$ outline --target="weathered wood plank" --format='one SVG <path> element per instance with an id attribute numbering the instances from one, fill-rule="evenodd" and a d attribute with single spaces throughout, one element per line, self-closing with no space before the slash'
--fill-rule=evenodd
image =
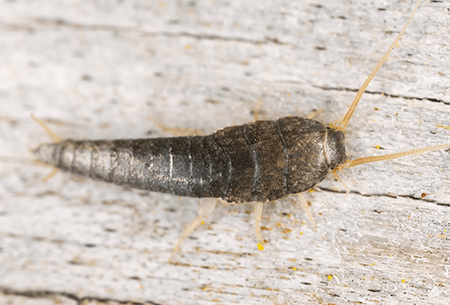
<path id="1" fill-rule="evenodd" d="M 29 117 L 31 113 L 44 120 L 62 137 L 81 139 L 154 137 L 171 135 L 156 127 L 152 119 L 172 128 L 198 128 L 207 133 L 225 126 L 251 121 L 258 101 L 262 100 L 260 118 L 274 119 L 285 115 L 306 115 L 320 108 L 325 112 L 317 118 L 325 123 L 344 114 L 357 90 L 405 22 L 414 3 L 375 1 L 262 1 L 84 2 L 17 1 L 1 3 L 0 18 L 0 93 L 1 97 L 0 138 L 0 299 L 17 304 L 30 300 L 46 304 L 55 298 L 64 304 L 129 302 L 159 304 L 232 304 L 387 303 L 445 304 L 448 300 L 449 252 L 449 152 L 438 151 L 417 157 L 358 167 L 344 172 L 344 177 L 352 192 L 345 202 L 341 185 L 329 179 L 307 196 L 317 227 L 312 226 L 293 198 L 265 206 L 262 235 L 269 241 L 264 251 L 257 251 L 251 205 L 218 207 L 208 222 L 183 244 L 176 266 L 166 262 L 185 225 L 196 215 L 196 200 L 127 189 L 60 173 L 47 183 L 40 182 L 49 170 L 26 163 L 32 158 L 30 148 L 49 139 Z M 353 158 L 400 151 L 448 142 L 449 130 L 445 128 L 449 114 L 448 1 L 423 3 L 401 43 L 369 88 L 347 131 L 349 157 Z"/>

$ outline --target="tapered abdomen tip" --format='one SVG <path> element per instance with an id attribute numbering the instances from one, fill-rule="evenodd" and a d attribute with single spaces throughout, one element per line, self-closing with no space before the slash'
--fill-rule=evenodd
<path id="1" fill-rule="evenodd" d="M 59 144 L 54 144 L 51 143 L 47 144 L 42 144 L 34 150 L 33 151 L 34 156 L 37 161 L 40 162 L 50 165 L 56 166 L 57 160 L 56 156 L 57 154 Z"/>

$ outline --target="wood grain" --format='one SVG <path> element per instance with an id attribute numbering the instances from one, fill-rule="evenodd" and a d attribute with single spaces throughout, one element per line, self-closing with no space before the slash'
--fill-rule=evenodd
<path id="1" fill-rule="evenodd" d="M 342 174 L 352 191 L 345 202 L 342 186 L 330 178 L 306 196 L 317 227 L 313 227 L 293 197 L 264 206 L 262 236 L 268 240 L 264 251 L 257 251 L 252 212 L 253 204 L 219 206 L 206 224 L 185 241 L 174 265 L 166 262 L 184 227 L 196 216 L 197 200 L 143 192 L 59 173 L 47 183 L 41 182 L 50 169 L 33 165 L 30 148 L 49 140 L 44 131 L 29 117 L 31 113 L 43 120 L 62 138 L 85 139 L 105 139 L 171 136 L 155 124 L 155 120 L 169 128 L 197 128 L 207 133 L 222 127 L 252 121 L 256 105 L 261 101 L 259 118 L 272 119 L 288 115 L 306 115 L 323 108 L 318 120 L 328 123 L 344 114 L 359 87 L 401 29 L 414 5 L 411 1 L 128 1 L 2 1 L 0 12 L 0 157 L 0 303 L 7 304 L 222 304 L 341 304 L 350 302 L 362 304 L 446 304 L 450 297 L 449 278 L 450 152 L 441 150 L 414 157 L 356 167 Z M 347 130 L 348 153 L 350 158 L 390 153 L 449 142 L 450 83 L 449 72 L 449 1 L 424 1 L 401 42 L 368 89 Z"/>

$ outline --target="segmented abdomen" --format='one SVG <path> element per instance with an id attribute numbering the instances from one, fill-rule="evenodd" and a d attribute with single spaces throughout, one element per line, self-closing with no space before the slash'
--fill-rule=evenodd
<path id="1" fill-rule="evenodd" d="M 208 136 L 123 140 L 103 141 L 77 141 L 67 140 L 61 143 L 41 145 L 35 152 L 38 160 L 72 172 L 121 185 L 128 185 L 135 188 L 184 196 L 197 197 L 217 197 L 231 202 L 272 201 L 290 194 L 301 192 L 310 188 L 324 179 L 329 169 L 323 150 L 323 143 L 326 130 L 320 122 L 297 117 L 287 117 L 274 121 L 258 121 L 254 123 L 223 128 Z"/>

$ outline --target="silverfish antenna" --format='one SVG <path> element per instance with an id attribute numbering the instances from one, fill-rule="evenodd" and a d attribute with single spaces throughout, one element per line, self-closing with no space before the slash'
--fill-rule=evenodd
<path id="1" fill-rule="evenodd" d="M 329 126 L 342 131 L 346 131 L 345 130 L 351 118 L 355 111 L 358 104 L 366 89 L 376 74 L 380 69 L 387 59 L 389 55 L 396 45 L 405 31 L 411 21 L 421 2 L 421 0 L 419 0 L 409 18 L 403 28 L 398 35 L 387 51 L 374 69 L 370 74 L 357 93 L 354 99 L 345 116 L 340 123 L 336 126 Z"/>

